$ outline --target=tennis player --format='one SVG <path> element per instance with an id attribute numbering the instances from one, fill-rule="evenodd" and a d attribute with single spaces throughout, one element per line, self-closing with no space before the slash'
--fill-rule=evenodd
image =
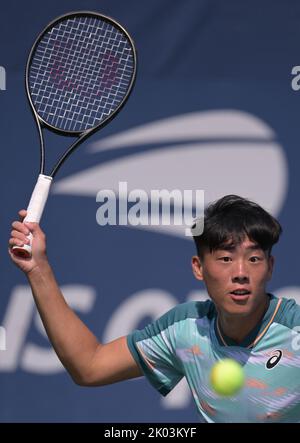
<path id="1" fill-rule="evenodd" d="M 280 299 L 267 292 L 266 286 L 272 275 L 274 260 L 271 252 L 281 233 L 281 226 L 270 214 L 253 202 L 234 195 L 229 195 L 208 206 L 205 212 L 204 233 L 196 238 L 197 255 L 192 258 L 192 266 L 195 277 L 205 283 L 210 300 L 180 304 L 142 330 L 137 331 L 106 344 L 101 344 L 98 340 L 67 305 L 56 281 L 46 255 L 46 237 L 37 223 L 21 223 L 26 214 L 25 209 L 19 212 L 21 221 L 13 221 L 9 252 L 12 260 L 27 276 L 39 312 L 50 340 L 59 358 L 76 383 L 85 386 L 98 386 L 144 375 L 162 395 L 167 395 L 182 378 L 186 378 L 202 422 L 300 422 L 300 354 L 295 327 L 300 327 L 300 308 L 294 300 Z M 209 381 L 210 371 L 215 362 L 224 358 L 232 358 L 243 364 L 246 380 L 244 388 L 232 397 L 221 397 L 212 390 Z M 33 235 L 32 258 L 24 259 L 14 256 L 10 249 L 15 245 L 21 245 L 27 242 L 26 236 L 30 231 Z"/>

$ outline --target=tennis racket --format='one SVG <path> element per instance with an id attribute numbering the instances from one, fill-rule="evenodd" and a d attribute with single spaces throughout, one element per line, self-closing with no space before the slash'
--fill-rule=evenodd
<path id="1" fill-rule="evenodd" d="M 40 143 L 40 168 L 38 178 L 28 206 L 25 222 L 39 222 L 47 200 L 52 181 L 61 166 L 68 157 L 86 138 L 112 120 L 122 108 L 129 96 L 135 81 L 137 64 L 135 47 L 131 38 L 125 29 L 113 19 L 91 11 L 80 11 L 66 14 L 57 18 L 48 25 L 37 38 L 29 55 L 26 67 L 26 92 L 37 124 Z M 77 137 L 75 141 L 64 151 L 48 175 L 45 171 L 45 150 L 43 132 L 45 128 L 61 135 Z M 30 233 L 30 244 L 13 247 L 13 253 L 18 256 L 27 258 L 31 257 L 31 246 L 32 236 Z"/>

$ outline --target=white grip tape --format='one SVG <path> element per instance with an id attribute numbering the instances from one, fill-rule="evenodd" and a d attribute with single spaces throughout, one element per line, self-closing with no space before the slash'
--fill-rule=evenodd
<path id="1" fill-rule="evenodd" d="M 47 200 L 50 188 L 52 181 L 52 177 L 40 174 L 32 194 L 27 210 L 27 214 L 23 222 L 34 222 L 39 223 Z M 30 244 L 25 244 L 21 247 L 17 246 L 13 247 L 13 249 L 20 249 L 27 252 L 29 257 L 31 254 L 31 246 L 33 237 L 31 233 L 26 237 L 30 240 Z"/>
<path id="2" fill-rule="evenodd" d="M 52 177 L 47 176 L 42 174 L 40 174 L 34 189 L 27 209 L 27 214 L 23 222 L 34 222 L 39 223 L 46 203 L 52 181 Z"/>
<path id="3" fill-rule="evenodd" d="M 29 257 L 32 253 L 32 249 L 31 245 L 32 245 L 32 241 L 33 237 L 31 233 L 28 233 L 30 234 L 26 237 L 29 239 L 30 243 L 30 244 L 25 244 L 21 247 L 19 246 L 15 246 L 14 245 L 13 250 L 18 250 L 23 249 L 21 250 L 27 251 Z"/>

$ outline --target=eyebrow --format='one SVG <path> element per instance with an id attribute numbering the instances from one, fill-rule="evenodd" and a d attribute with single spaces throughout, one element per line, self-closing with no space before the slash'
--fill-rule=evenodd
<path id="1" fill-rule="evenodd" d="M 230 252 L 235 250 L 237 246 L 238 245 L 233 244 L 230 244 L 226 245 L 222 245 L 219 247 L 215 249 L 218 250 L 223 250 L 228 251 Z M 257 244 L 254 244 L 249 246 L 248 246 L 244 249 L 249 250 L 259 250 L 263 249 Z"/>

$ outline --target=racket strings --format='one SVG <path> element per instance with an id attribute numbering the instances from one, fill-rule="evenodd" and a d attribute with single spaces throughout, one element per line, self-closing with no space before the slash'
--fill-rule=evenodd
<path id="1" fill-rule="evenodd" d="M 29 86 L 32 100 L 37 112 L 44 121 L 54 127 L 66 131 L 84 131 L 97 125 L 107 118 L 122 102 L 131 84 L 135 67 L 134 52 L 130 41 L 124 32 L 109 22 L 89 16 L 80 17 L 76 16 L 60 22 L 52 27 L 41 39 L 33 54 L 29 71 Z"/>

